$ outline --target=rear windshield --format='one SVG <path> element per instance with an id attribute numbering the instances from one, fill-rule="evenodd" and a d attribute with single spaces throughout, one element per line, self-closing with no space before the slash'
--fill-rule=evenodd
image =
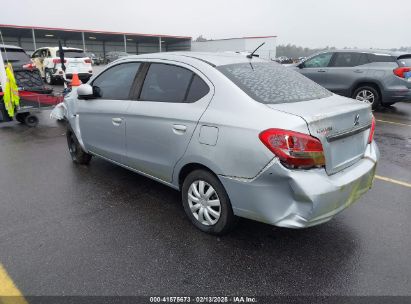
<path id="1" fill-rule="evenodd" d="M 400 57 L 398 60 L 399 65 L 402 67 L 411 67 L 411 55 L 407 55 L 407 56 Z"/>
<path id="2" fill-rule="evenodd" d="M 21 49 L 15 49 L 1 48 L 1 54 L 3 59 L 6 64 L 8 60 L 13 66 L 20 66 L 20 67 L 28 63 L 31 61 L 29 56 Z"/>
<path id="3" fill-rule="evenodd" d="M 81 50 L 63 50 L 65 59 L 66 58 L 80 58 L 89 57 Z M 60 57 L 60 51 L 57 51 L 56 54 L 57 57 Z"/>
<path id="4" fill-rule="evenodd" d="M 328 97 L 332 95 L 329 91 L 295 71 L 288 67 L 285 67 L 273 62 L 260 63 L 246 63 L 225 65 L 217 67 L 221 72 L 239 87 L 252 98 L 259 102 L 267 104 L 287 103 L 303 101 Z"/>

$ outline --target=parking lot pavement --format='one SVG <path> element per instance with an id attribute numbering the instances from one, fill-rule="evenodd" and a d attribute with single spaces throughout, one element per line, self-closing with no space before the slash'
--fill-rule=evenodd
<path id="1" fill-rule="evenodd" d="M 50 120 L 46 111 L 40 118 L 40 126 L 31 129 L 13 122 L 0 125 L 0 262 L 21 292 L 28 295 L 411 295 L 411 220 L 411 188 L 404 185 L 411 183 L 411 104 L 400 104 L 376 114 L 377 121 L 376 139 L 381 151 L 381 160 L 377 172 L 378 176 L 405 182 L 403 186 L 380 178 L 375 180 L 374 187 L 358 202 L 331 221 L 320 226 L 302 230 L 282 229 L 242 219 L 233 233 L 223 237 L 215 237 L 202 233 L 191 225 L 185 215 L 177 192 L 151 180 L 99 159 L 93 159 L 90 166 L 76 166 L 70 160 L 66 145 L 64 125 Z"/>

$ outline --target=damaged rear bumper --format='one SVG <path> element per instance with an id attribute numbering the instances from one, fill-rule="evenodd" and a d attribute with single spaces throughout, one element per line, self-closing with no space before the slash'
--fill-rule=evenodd
<path id="1" fill-rule="evenodd" d="M 252 179 L 245 179 L 223 176 L 219 176 L 230 198 L 234 213 L 238 216 L 247 218 L 282 227 L 295 228 L 302 228 L 317 225 L 328 221 L 353 203 L 363 194 L 371 188 L 375 173 L 379 152 L 374 142 L 367 147 L 364 157 L 352 166 L 332 175 L 327 175 L 324 169 L 298 170 L 290 170 L 281 165 L 276 159 L 256 177 Z"/>

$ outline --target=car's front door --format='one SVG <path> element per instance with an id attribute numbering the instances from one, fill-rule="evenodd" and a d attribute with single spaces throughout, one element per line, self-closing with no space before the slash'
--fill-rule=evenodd
<path id="1" fill-rule="evenodd" d="M 93 89 L 98 97 L 94 99 L 84 100 L 78 100 L 77 111 L 79 118 L 81 136 L 85 146 L 91 152 L 117 162 L 122 163 L 126 154 L 125 143 L 125 115 L 130 102 L 130 91 L 140 66 L 139 62 L 129 62 L 116 65 L 108 69 L 98 76 L 92 83 Z"/>
<path id="2" fill-rule="evenodd" d="M 32 61 L 38 70 L 39 70 L 42 77 L 45 77 L 44 69 L 43 64 L 43 60 L 41 56 L 43 49 L 37 49 L 32 55 Z"/>
<path id="3" fill-rule="evenodd" d="M 213 95 L 213 85 L 201 73 L 187 66 L 152 62 L 145 65 L 145 76 L 141 80 L 141 88 L 136 96 L 136 100 L 131 102 L 127 115 L 126 137 L 127 155 L 127 165 L 139 171 L 167 182 L 171 182 L 173 169 L 178 160 L 182 157 L 191 139 L 193 133 L 201 116 L 207 107 Z"/>
<path id="4" fill-rule="evenodd" d="M 328 52 L 326 53 L 322 53 L 311 58 L 300 64 L 300 68 L 298 71 L 305 76 L 318 83 L 328 89 L 328 75 L 327 75 L 329 63 L 330 63 L 333 56 L 333 52 Z"/>

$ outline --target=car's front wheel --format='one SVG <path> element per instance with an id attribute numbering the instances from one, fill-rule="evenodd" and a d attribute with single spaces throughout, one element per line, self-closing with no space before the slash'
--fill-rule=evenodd
<path id="1" fill-rule="evenodd" d="M 184 210 L 192 223 L 198 228 L 204 232 L 217 235 L 221 235 L 226 233 L 232 229 L 236 221 L 235 215 L 233 213 L 229 197 L 221 183 L 216 176 L 209 172 L 204 170 L 195 170 L 189 174 L 185 179 L 182 188 L 182 197 Z"/>
<path id="2" fill-rule="evenodd" d="M 76 136 L 73 131 L 69 128 L 68 127 L 66 134 L 69 152 L 72 159 L 74 163 L 87 165 L 91 161 L 92 155 L 91 155 L 84 151 L 79 142 Z"/>
<path id="3" fill-rule="evenodd" d="M 370 86 L 363 86 L 358 88 L 354 91 L 353 98 L 360 101 L 370 104 L 373 110 L 375 110 L 379 108 L 381 104 L 381 98 L 379 93 L 374 87 Z"/>

